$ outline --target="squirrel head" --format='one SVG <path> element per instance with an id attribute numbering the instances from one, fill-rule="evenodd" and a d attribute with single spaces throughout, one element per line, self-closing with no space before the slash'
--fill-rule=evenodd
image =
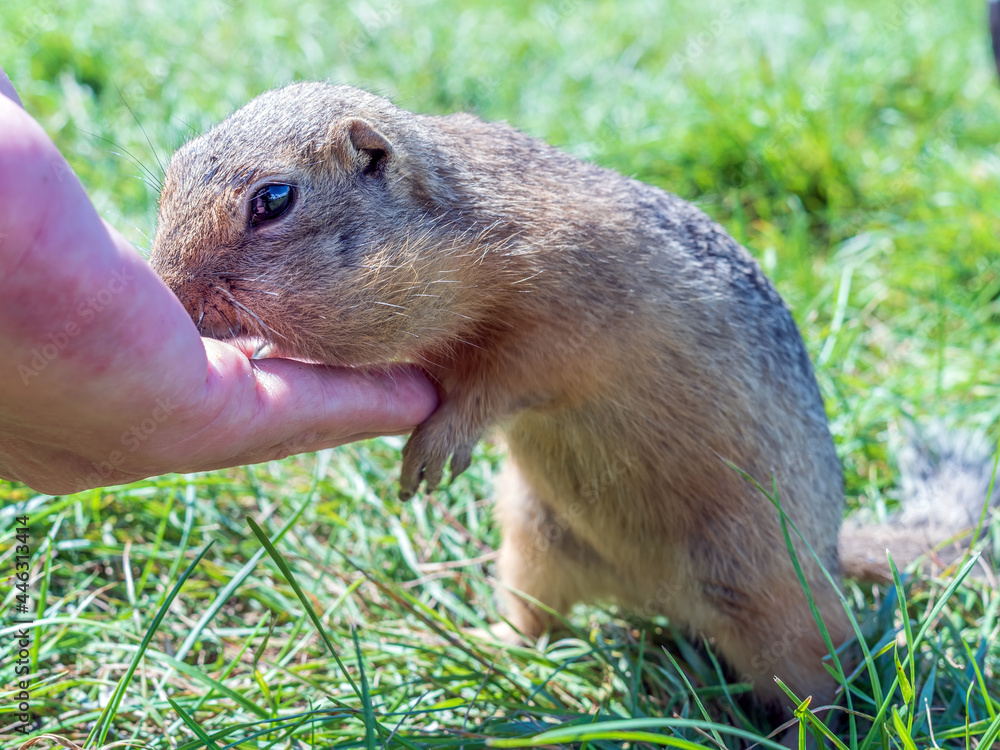
<path id="1" fill-rule="evenodd" d="M 382 98 L 345 86 L 307 82 L 264 93 L 205 134 L 187 143 L 172 157 L 165 175 L 150 263 L 183 303 L 203 335 L 224 339 L 245 336 L 266 339 L 278 354 L 342 365 L 361 365 L 413 359 L 463 335 L 483 304 L 473 289 L 474 258 L 483 253 L 479 238 L 451 229 L 457 180 L 426 119 L 401 110 Z"/>

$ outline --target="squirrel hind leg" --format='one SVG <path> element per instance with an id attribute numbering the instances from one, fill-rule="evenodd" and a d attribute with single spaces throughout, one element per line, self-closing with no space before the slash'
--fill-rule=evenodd
<path id="1" fill-rule="evenodd" d="M 565 614 L 575 603 L 606 598 L 613 596 L 615 576 L 596 552 L 572 533 L 567 519 L 561 517 L 542 502 L 524 480 L 514 462 L 508 458 L 498 484 L 496 510 L 502 531 L 502 541 L 498 563 L 499 577 L 504 587 L 498 593 L 506 616 L 516 629 L 527 637 L 536 638 L 544 632 L 558 629 L 558 619 L 529 599 L 536 600 L 558 614 Z"/>

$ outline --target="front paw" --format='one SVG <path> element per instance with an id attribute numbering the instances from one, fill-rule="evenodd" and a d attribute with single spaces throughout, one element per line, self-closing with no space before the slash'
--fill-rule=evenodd
<path id="1" fill-rule="evenodd" d="M 444 414 L 435 414 L 415 429 L 402 452 L 403 461 L 400 482 L 400 500 L 407 501 L 418 491 L 421 482 L 425 483 L 428 493 L 437 488 L 442 481 L 445 465 L 450 456 L 450 475 L 453 480 L 470 466 L 472 452 L 481 435 L 481 430 L 470 431 L 455 429 L 453 422 L 447 419 Z"/>

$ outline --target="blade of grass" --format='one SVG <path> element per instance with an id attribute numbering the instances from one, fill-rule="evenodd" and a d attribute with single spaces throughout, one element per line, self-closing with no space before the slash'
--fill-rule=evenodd
<path id="1" fill-rule="evenodd" d="M 759 747 L 775 750 L 788 750 L 783 745 L 750 732 L 734 727 L 698 720 L 663 718 L 650 718 L 596 722 L 581 726 L 561 727 L 530 736 L 514 738 L 488 738 L 486 744 L 491 747 L 531 747 L 601 740 L 644 742 L 689 750 L 702 750 L 704 746 L 678 737 L 646 731 L 655 728 L 668 728 L 672 729 L 689 728 L 710 731 L 714 729 L 723 734 L 751 741 Z"/>
<path id="2" fill-rule="evenodd" d="M 205 745 L 212 750 L 222 750 L 219 746 L 212 738 L 207 735 L 194 718 L 185 712 L 183 708 L 172 699 L 168 697 L 167 701 L 181 719 L 195 734 Z"/>
<path id="3" fill-rule="evenodd" d="M 364 667 L 363 657 L 356 627 L 352 625 L 351 630 L 352 639 L 354 644 L 358 667 L 362 702 L 362 711 L 366 732 L 365 738 L 367 750 L 375 750 L 376 740 L 376 722 L 367 678 Z"/>
<path id="4" fill-rule="evenodd" d="M 362 694 L 334 647 L 305 594 L 299 585 L 291 571 L 268 537 L 253 519 L 248 517 L 247 522 L 254 534 L 266 550 L 298 597 L 317 630 L 328 650 L 335 660 L 348 683 L 357 697 L 363 702 Z"/>
<path id="5" fill-rule="evenodd" d="M 111 699 L 85 741 L 84 748 L 90 748 L 95 740 L 98 745 L 104 745 L 112 720 L 116 714 L 133 675 L 141 662 L 144 653 L 175 598 L 200 561 L 214 544 L 214 540 L 207 544 L 185 570 L 158 610 L 139 646 L 135 655 L 117 686 Z"/>

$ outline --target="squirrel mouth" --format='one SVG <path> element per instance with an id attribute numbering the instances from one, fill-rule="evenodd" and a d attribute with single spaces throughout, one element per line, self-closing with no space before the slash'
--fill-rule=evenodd
<path id="1" fill-rule="evenodd" d="M 282 337 L 248 306 L 238 300 L 227 283 L 217 281 L 202 289 L 174 289 L 175 293 L 185 307 L 201 336 L 224 341 L 247 338 L 257 339 L 277 343 Z"/>
<path id="2" fill-rule="evenodd" d="M 202 296 L 194 308 L 187 308 L 201 336 L 229 343 L 243 351 L 249 359 L 283 358 L 318 364 L 329 364 L 316 359 L 300 351 L 293 343 L 267 323 L 247 306 L 236 299 L 231 291 L 216 285 L 213 290 L 217 293 Z"/>
<path id="3" fill-rule="evenodd" d="M 254 292 L 259 290 L 245 290 L 217 278 L 193 290 L 190 286 L 174 291 L 181 300 L 201 336 L 233 344 L 251 359 L 277 358 L 290 359 L 306 363 L 349 368 L 382 368 L 407 362 L 421 366 L 432 363 L 430 359 L 408 348 L 387 356 L 385 347 L 362 341 L 355 341 L 347 333 L 332 334 L 329 327 L 321 331 L 303 325 L 301 331 L 290 325 L 290 321 L 301 317 L 289 312 L 287 305 L 277 314 L 267 304 L 272 300 L 259 300 Z"/>
<path id="4" fill-rule="evenodd" d="M 228 340 L 253 336 L 267 338 L 262 332 L 247 324 L 243 314 L 230 303 L 217 304 L 210 300 L 203 300 L 196 310 L 188 310 L 201 336 L 221 340 Z"/>

